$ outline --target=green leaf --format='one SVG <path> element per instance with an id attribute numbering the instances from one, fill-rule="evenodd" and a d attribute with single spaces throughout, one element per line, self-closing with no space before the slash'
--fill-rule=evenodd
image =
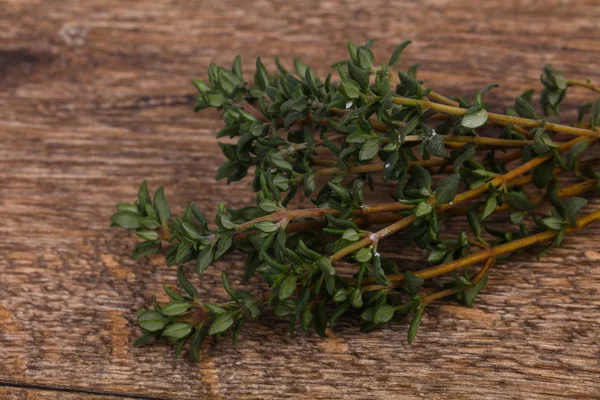
<path id="1" fill-rule="evenodd" d="M 279 288 L 279 296 L 280 300 L 284 300 L 292 295 L 296 289 L 297 285 L 297 280 L 296 276 L 290 275 L 282 282 Z"/>
<path id="2" fill-rule="evenodd" d="M 497 196 L 493 195 L 489 197 L 488 197 L 484 206 L 484 208 L 481 215 L 481 219 L 484 220 L 490 215 L 494 212 L 497 207 Z"/>
<path id="3" fill-rule="evenodd" d="M 222 283 L 225 290 L 231 298 L 235 301 L 239 300 L 239 296 L 235 291 L 231 289 L 227 276 L 225 272 L 222 272 L 221 277 Z"/>
<path id="4" fill-rule="evenodd" d="M 143 311 L 138 317 L 138 323 L 141 328 L 147 331 L 151 332 L 155 332 L 163 329 L 166 323 L 167 319 L 159 312 L 150 310 L 151 311 Z"/>
<path id="5" fill-rule="evenodd" d="M 265 199 L 260 202 L 259 206 L 262 210 L 266 212 L 271 213 L 278 209 L 278 207 L 276 203 L 272 200 L 268 199 Z"/>
<path id="6" fill-rule="evenodd" d="M 354 229 L 346 229 L 343 234 L 342 236 L 342 240 L 343 239 L 354 242 L 360 239 L 360 234 Z"/>
<path id="7" fill-rule="evenodd" d="M 302 78 L 305 77 L 306 71 L 308 67 L 308 65 L 298 58 L 294 58 L 294 69 L 298 76 Z"/>
<path id="8" fill-rule="evenodd" d="M 405 282 L 405 287 L 408 293 L 412 295 L 417 295 L 424 283 L 424 278 L 417 276 L 413 275 L 410 271 L 406 271 L 404 276 Z"/>
<path id="9" fill-rule="evenodd" d="M 540 221 L 540 225 L 549 230 L 553 230 L 557 231 L 561 230 L 564 226 L 565 222 L 564 220 L 558 217 L 550 216 L 552 217 L 546 217 L 541 219 Z"/>
<path id="10" fill-rule="evenodd" d="M 398 63 L 399 59 L 400 56 L 402 52 L 408 45 L 412 43 L 412 41 L 408 40 L 406 40 L 398 45 L 395 49 L 388 63 L 389 66 L 394 66 Z"/>
<path id="11" fill-rule="evenodd" d="M 347 65 L 348 65 L 348 70 L 350 77 L 356 81 L 363 90 L 366 90 L 369 86 L 369 76 L 367 72 L 350 60 Z"/>
<path id="12" fill-rule="evenodd" d="M 280 228 L 279 227 L 278 225 L 270 221 L 262 221 L 255 224 L 254 223 L 254 227 L 265 233 L 271 233 L 276 231 Z"/>
<path id="13" fill-rule="evenodd" d="M 486 110 L 479 107 L 475 107 L 468 110 L 468 112 L 464 115 L 461 123 L 463 127 L 474 129 L 484 126 L 488 118 L 488 114 Z"/>
<path id="14" fill-rule="evenodd" d="M 142 183 L 138 192 L 138 200 L 140 205 L 142 209 L 144 209 L 146 204 L 151 204 L 151 201 L 148 189 L 146 180 L 145 179 Z"/>
<path id="15" fill-rule="evenodd" d="M 434 194 L 435 198 L 437 204 L 447 204 L 451 203 L 454 199 L 458 190 L 459 185 L 460 181 L 460 174 L 457 173 L 444 178 L 438 183 Z"/>
<path id="16" fill-rule="evenodd" d="M 189 296 L 193 298 L 197 298 L 198 296 L 197 290 L 195 288 L 188 280 L 185 275 L 183 268 L 183 266 L 180 266 L 177 272 L 177 276 L 179 283 Z"/>
<path id="17" fill-rule="evenodd" d="M 188 302 L 182 301 L 172 301 L 166 305 L 161 309 L 161 313 L 166 316 L 176 316 L 182 314 L 188 310 L 192 306 Z"/>
<path id="18" fill-rule="evenodd" d="M 224 236 L 219 240 L 217 245 L 217 249 L 214 256 L 214 260 L 219 258 L 229 250 L 233 243 L 233 238 L 230 236 Z"/>
<path id="19" fill-rule="evenodd" d="M 367 161 L 373 159 L 377 154 L 379 150 L 379 140 L 376 138 L 371 138 L 366 140 L 361 148 L 359 155 L 359 161 Z"/>
<path id="20" fill-rule="evenodd" d="M 146 230 L 144 231 L 138 231 L 137 230 L 136 235 L 145 240 L 153 242 L 153 241 L 157 241 L 159 238 L 158 232 L 150 230 Z"/>
<path id="21" fill-rule="evenodd" d="M 234 322 L 234 317 L 232 313 L 227 313 L 219 316 L 212 324 L 209 329 L 208 334 L 211 336 L 224 332 L 232 326 Z"/>
<path id="22" fill-rule="evenodd" d="M 359 205 L 359 206 L 364 204 L 364 181 L 361 179 L 357 179 L 353 182 L 352 189 L 352 196 L 357 205 Z"/>
<path id="23" fill-rule="evenodd" d="M 185 323 L 175 323 L 168 326 L 163 332 L 163 336 L 165 336 L 175 340 L 185 337 L 191 333 L 192 328 L 189 324 Z"/>
<path id="24" fill-rule="evenodd" d="M 586 199 L 579 197 L 572 197 L 567 199 L 565 203 L 565 209 L 567 218 L 570 226 L 576 226 L 576 217 L 579 213 L 588 203 Z"/>
<path id="25" fill-rule="evenodd" d="M 433 135 L 428 141 L 427 145 L 427 149 L 431 155 L 442 158 L 447 158 L 447 153 L 444 142 L 444 137 L 441 135 Z"/>
<path id="26" fill-rule="evenodd" d="M 520 117 L 525 118 L 537 120 L 538 117 L 534 108 L 530 102 L 529 102 L 521 96 L 518 96 L 515 101 L 515 108 L 517 112 Z"/>
<path id="27" fill-rule="evenodd" d="M 469 207 L 467 213 L 467 219 L 470 227 L 473 233 L 476 238 L 480 238 L 482 231 L 481 221 L 479 216 L 478 209 L 478 205 L 476 204 Z"/>
<path id="28" fill-rule="evenodd" d="M 363 306 L 362 292 L 361 292 L 360 288 L 356 288 L 351 294 L 351 298 L 350 298 L 352 306 L 355 308 L 362 308 Z"/>
<path id="29" fill-rule="evenodd" d="M 237 55 L 234 60 L 232 64 L 232 72 L 237 75 L 240 79 L 241 80 L 243 80 L 241 55 Z"/>
<path id="30" fill-rule="evenodd" d="M 356 261 L 362 263 L 367 262 L 372 258 L 373 250 L 371 247 L 363 247 L 356 252 L 354 258 L 355 256 Z"/>
<path id="31" fill-rule="evenodd" d="M 166 202 L 164 195 L 164 188 L 161 186 L 156 192 L 154 198 L 154 205 L 155 209 L 160 221 L 163 226 L 167 226 L 170 215 L 170 211 L 169 207 Z"/>
<path id="32" fill-rule="evenodd" d="M 476 297 L 481 290 L 485 286 L 488 277 L 486 273 L 476 284 L 465 289 L 462 293 L 462 299 L 467 306 L 471 307 Z"/>
<path id="33" fill-rule="evenodd" d="M 517 210 L 524 211 L 530 211 L 534 209 L 538 204 L 530 202 L 528 198 L 521 192 L 510 192 L 505 195 L 506 202 L 507 201 L 511 207 Z"/>
<path id="34" fill-rule="evenodd" d="M 141 346 L 148 343 L 155 335 L 154 333 L 147 333 L 140 336 L 134 341 L 133 346 L 136 347 Z"/>
<path id="35" fill-rule="evenodd" d="M 414 208 L 414 212 L 416 217 L 418 218 L 429 215 L 433 210 L 433 207 L 428 203 L 424 201 L 422 201 Z"/>
<path id="36" fill-rule="evenodd" d="M 196 362 L 200 362 L 200 350 L 203 342 L 206 336 L 206 329 L 204 329 L 204 322 L 202 322 L 196 329 L 193 335 L 192 335 L 189 353 L 192 359 Z"/>
<path id="37" fill-rule="evenodd" d="M 196 267 L 196 271 L 200 276 L 206 268 L 212 264 L 214 257 L 214 251 L 212 245 L 202 250 L 199 255 L 197 259 Z"/>
<path id="38" fill-rule="evenodd" d="M 179 294 L 168 287 L 167 285 L 163 284 L 162 286 L 165 291 L 169 297 L 171 297 L 173 300 L 184 301 L 184 298 Z"/>
<path id="39" fill-rule="evenodd" d="M 377 324 L 381 324 L 389 322 L 393 317 L 397 307 L 390 305 L 386 304 L 376 309 L 373 318 L 373 322 Z"/>
<path id="40" fill-rule="evenodd" d="M 409 345 L 410 343 L 411 345 L 415 338 L 421 323 L 421 319 L 423 311 L 421 308 L 420 308 L 416 315 L 413 318 L 410 324 L 408 332 L 408 338 L 407 338 Z"/>
<path id="41" fill-rule="evenodd" d="M 255 319 L 260 313 L 260 308 L 258 303 L 256 299 L 252 296 L 249 295 L 244 297 L 241 301 L 242 309 L 243 313 L 249 318 Z"/>
<path id="42" fill-rule="evenodd" d="M 360 87 L 353 81 L 351 80 L 345 80 L 341 82 L 340 88 L 341 92 L 345 95 L 346 98 L 351 99 L 356 99 L 360 97 L 361 95 Z"/>
<path id="43" fill-rule="evenodd" d="M 397 72 L 402 85 L 405 88 L 412 94 L 419 98 L 423 96 L 423 91 L 422 87 L 418 81 L 410 76 L 402 73 L 403 72 Z"/>
<path id="44" fill-rule="evenodd" d="M 140 218 L 139 214 L 128 211 L 121 211 L 112 215 L 111 219 L 113 223 L 124 229 L 135 229 L 140 228 Z"/>

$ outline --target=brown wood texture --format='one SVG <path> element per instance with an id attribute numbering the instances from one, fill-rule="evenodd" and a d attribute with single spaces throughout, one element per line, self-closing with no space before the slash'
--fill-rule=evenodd
<path id="1" fill-rule="evenodd" d="M 551 63 L 570 77 L 600 81 L 600 3 L 596 1 L 383 1 L 227 1 L 0 1 L 0 387 L 0 398 L 226 398 L 363 399 L 600 398 L 600 225 L 591 226 L 537 263 L 531 250 L 510 262 L 502 262 L 490 272 L 488 284 L 475 307 L 469 309 L 447 301 L 430 306 L 413 346 L 406 345 L 407 320 L 398 319 L 369 335 L 360 334 L 357 321 L 344 319 L 326 340 L 309 333 L 289 338 L 285 322 L 269 318 L 247 325 L 236 348 L 227 339 L 206 346 L 201 364 L 175 359 L 168 345 L 131 348 L 136 335 L 135 310 L 149 305 L 162 283 L 175 284 L 174 272 L 158 257 L 136 262 L 128 258 L 136 239 L 108 225 L 114 202 L 133 200 L 140 182 L 146 177 L 153 189 L 164 183 L 169 201 L 179 212 L 186 201 L 195 200 L 205 211 L 214 211 L 219 200 L 238 207 L 254 201 L 246 182 L 226 186 L 212 179 L 222 158 L 214 135 L 221 125 L 215 112 L 192 113 L 192 78 L 204 78 L 209 61 L 228 65 L 239 52 L 251 70 L 254 57 L 279 55 L 288 66 L 297 55 L 323 74 L 331 63 L 346 57 L 346 40 L 361 42 L 374 37 L 376 54 L 387 57 L 398 42 L 411 38 L 415 43 L 404 53 L 401 68 L 420 62 L 420 77 L 444 94 L 471 92 L 493 81 L 502 86 L 490 96 L 499 109 L 527 87 L 540 88 L 538 77 L 544 63 Z M 201 284 L 202 295 L 213 300 L 226 298 L 219 284 L 219 269 L 227 269 L 235 285 L 241 285 L 240 260 L 233 259 L 208 270 Z M 581 89 L 568 99 L 566 108 L 594 97 Z M 395 257 L 412 268 L 421 266 L 401 252 Z"/>

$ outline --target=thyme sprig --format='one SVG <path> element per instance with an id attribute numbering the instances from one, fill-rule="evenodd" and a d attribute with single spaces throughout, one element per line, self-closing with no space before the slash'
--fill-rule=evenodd
<path id="1" fill-rule="evenodd" d="M 143 344 L 154 338 L 167 338 L 176 345 L 177 356 L 189 342 L 189 355 L 198 362 L 204 338 L 231 332 L 235 343 L 244 324 L 267 311 L 288 319 L 291 335 L 299 327 L 326 336 L 326 328 L 346 313 L 359 312 L 365 331 L 390 321 L 396 315 L 412 315 L 407 342 L 413 342 L 427 304 L 451 295 L 470 307 L 486 283 L 488 271 L 498 259 L 515 255 L 530 246 L 545 244 L 539 255 L 563 243 L 564 237 L 599 219 L 600 211 L 581 213 L 588 201 L 581 195 L 599 192 L 598 158 L 588 157 L 600 137 L 600 99 L 582 106 L 576 124 L 564 125 L 555 119 L 569 90 L 576 87 L 600 93 L 591 82 L 566 79 L 562 73 L 547 65 L 541 74 L 540 117 L 533 101 L 534 90 L 525 91 L 503 114 L 490 112 L 484 96 L 498 85 L 489 85 L 471 96 L 447 97 L 424 86 L 416 76 L 416 65 L 403 72 L 393 71 L 409 41 L 400 44 L 387 62 L 376 68 L 370 42 L 361 47 L 349 42 L 349 59 L 333 64 L 334 73 L 321 80 L 299 59 L 294 60 L 294 71 L 287 71 L 276 58 L 277 71 L 271 74 L 258 57 L 252 77 L 244 76 L 239 55 L 230 68 L 210 64 L 207 82 L 193 81 L 198 93 L 195 112 L 209 107 L 220 110 L 224 126 L 216 135 L 234 140 L 219 145 L 226 159 L 215 176 L 229 183 L 247 178 L 250 171 L 257 204 L 235 210 L 221 203 L 212 222 L 191 202 L 181 216 L 172 216 L 161 186 L 152 197 L 144 180 L 135 203 L 119 203 L 112 224 L 135 232 L 143 241 L 134 246 L 134 260 L 164 250 L 168 265 L 179 265 L 177 275 L 183 294 L 164 285 L 171 302 L 138 312 L 138 323 L 143 333 L 134 344 Z M 231 300 L 220 305 L 204 301 L 187 278 L 184 265 L 195 263 L 195 272 L 200 275 L 215 261 L 235 252 L 245 254 L 244 280 L 258 274 L 269 288 L 260 295 L 232 288 L 224 270 L 221 283 Z M 383 257 L 378 250 L 381 241 L 403 230 L 405 242 L 425 251 L 427 268 L 401 270 L 391 258 Z M 314 207 L 293 210 L 287 205 L 300 192 L 312 200 Z M 454 273 L 454 281 L 433 293 L 426 281 Z M 371 192 L 376 183 L 388 189 L 393 201 L 378 201 Z M 471 275 L 468 268 L 480 265 L 479 271 Z"/>

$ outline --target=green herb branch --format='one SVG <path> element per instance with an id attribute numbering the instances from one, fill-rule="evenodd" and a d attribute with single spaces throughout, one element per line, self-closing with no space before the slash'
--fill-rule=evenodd
<path id="1" fill-rule="evenodd" d="M 450 98 L 430 89 L 416 76 L 417 66 L 396 73 L 395 69 L 409 41 L 399 44 L 388 60 L 375 64 L 370 42 L 362 46 L 348 43 L 349 58 L 333 65 L 334 72 L 321 80 L 298 58 L 291 72 L 276 59 L 277 72 L 269 72 L 259 57 L 251 75 L 244 74 L 239 56 L 229 68 L 210 64 L 207 81 L 193 81 L 198 93 L 195 112 L 209 107 L 220 110 L 223 127 L 215 136 L 230 139 L 219 144 L 225 159 L 215 177 L 228 183 L 248 179 L 256 196 L 256 203 L 236 210 L 219 203 L 216 214 L 210 219 L 191 202 L 180 216 L 172 216 L 162 186 L 151 196 L 145 180 L 139 189 L 137 202 L 117 204 L 112 224 L 133 231 L 141 240 L 132 251 L 134 260 L 162 251 L 169 266 L 176 266 L 180 291 L 163 286 L 171 301 L 137 313 L 141 333 L 136 346 L 164 338 L 174 344 L 176 356 L 186 348 L 196 362 L 205 338 L 231 334 L 235 344 L 245 324 L 269 312 L 288 321 L 290 333 L 313 330 L 321 336 L 342 317 L 361 316 L 364 332 L 409 314 L 408 343 L 414 341 L 427 305 L 450 295 L 470 307 L 485 286 L 489 269 L 502 259 L 518 255 L 528 247 L 544 245 L 538 256 L 561 245 L 565 238 L 600 218 L 600 210 L 583 213 L 588 197 L 599 193 L 598 159 L 592 156 L 600 134 L 600 98 L 580 106 L 578 120 L 566 125 L 557 120 L 563 101 L 571 89 L 581 87 L 593 95 L 600 92 L 592 82 L 567 79 L 548 64 L 542 71 L 538 106 L 532 90 L 524 91 L 504 113 L 491 112 L 484 97 L 498 85 L 489 85 L 474 93 Z M 234 274 L 223 261 L 222 284 L 230 300 L 218 304 L 202 299 L 191 281 L 201 279 L 205 270 L 234 253 L 244 254 L 243 281 L 258 275 L 265 284 L 251 291 L 234 288 L 227 277 Z M 425 253 L 423 262 L 400 268 L 392 257 L 383 257 L 379 250 L 391 235 L 405 242 L 400 252 L 417 250 Z M 292 199 L 304 195 L 314 206 L 297 209 L 290 207 Z M 438 277 L 452 275 L 454 280 L 438 291 Z M 189 280 L 192 268 L 197 276 Z"/>

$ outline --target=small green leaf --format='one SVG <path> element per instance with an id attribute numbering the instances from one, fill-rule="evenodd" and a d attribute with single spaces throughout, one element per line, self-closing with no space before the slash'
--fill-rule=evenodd
<path id="1" fill-rule="evenodd" d="M 529 211 L 534 210 L 538 203 L 531 203 L 524 193 L 520 192 L 510 192 L 505 195 L 506 202 L 507 201 L 511 207 L 517 210 L 524 211 Z"/>
<path id="2" fill-rule="evenodd" d="M 166 323 L 167 319 L 160 313 L 156 311 L 143 311 L 138 318 L 138 323 L 141 328 L 147 331 L 151 332 L 155 332 L 163 329 Z"/>
<path id="3" fill-rule="evenodd" d="M 360 239 L 360 234 L 354 229 L 346 229 L 343 234 L 342 236 L 342 240 L 343 239 L 354 242 Z"/>
<path id="4" fill-rule="evenodd" d="M 184 290 L 185 290 L 187 294 L 193 298 L 197 298 L 198 294 L 196 289 L 188 280 L 185 275 L 183 268 L 183 266 L 180 266 L 177 272 L 177 276 L 179 283 Z"/>
<path id="5" fill-rule="evenodd" d="M 160 221 L 163 226 L 167 226 L 170 215 L 170 211 L 169 207 L 166 202 L 164 195 L 164 188 L 160 187 L 155 194 L 154 201 L 154 205 L 155 209 Z"/>
<path id="6" fill-rule="evenodd" d="M 350 77 L 356 81 L 363 90 L 366 90 L 369 86 L 369 76 L 367 72 L 350 60 L 347 65 L 348 65 L 348 70 Z"/>
<path id="7" fill-rule="evenodd" d="M 550 216 L 552 217 L 546 217 L 541 219 L 540 221 L 540 225 L 549 230 L 554 230 L 558 231 L 562 229 L 564 227 L 565 221 L 562 219 L 558 217 Z"/>
<path id="8" fill-rule="evenodd" d="M 521 96 L 518 96 L 515 101 L 515 108 L 519 116 L 525 118 L 537 120 L 538 117 L 534 108 L 530 102 L 529 102 Z"/>
<path id="9" fill-rule="evenodd" d="M 454 199 L 456 195 L 460 181 L 460 174 L 453 174 L 441 180 L 438 184 L 434 193 L 436 202 L 438 204 L 447 204 L 451 203 Z"/>
<path id="10" fill-rule="evenodd" d="M 156 231 L 146 230 L 144 231 L 138 231 L 137 230 L 136 235 L 145 240 L 150 241 L 156 241 L 159 239 L 159 235 Z"/>
<path id="11" fill-rule="evenodd" d="M 271 233 L 276 231 L 280 228 L 279 227 L 278 225 L 270 221 L 262 221 L 255 224 L 254 223 L 254 227 L 265 233 Z"/>
<path id="12" fill-rule="evenodd" d="M 356 252 L 354 258 L 355 256 L 356 261 L 361 263 L 368 262 L 372 257 L 373 252 L 371 247 L 363 247 Z"/>
<path id="13" fill-rule="evenodd" d="M 351 80 L 343 80 L 340 86 L 340 89 L 345 96 L 349 99 L 356 99 L 360 97 L 361 95 L 360 87 L 353 81 Z"/>
<path id="14" fill-rule="evenodd" d="M 379 150 L 379 140 L 376 138 L 370 138 L 364 142 L 359 153 L 359 161 L 367 161 L 373 159 L 377 154 Z"/>
<path id="15" fill-rule="evenodd" d="M 354 308 L 362 308 L 363 306 L 362 292 L 361 292 L 360 288 L 356 288 L 351 294 L 351 303 Z"/>
<path id="16" fill-rule="evenodd" d="M 166 316 L 176 316 L 182 314 L 188 310 L 192 306 L 188 302 L 182 301 L 172 301 L 166 305 L 161 309 L 161 313 Z"/>
<path id="17" fill-rule="evenodd" d="M 416 217 L 418 218 L 429 215 L 433 210 L 433 207 L 428 203 L 424 201 L 422 201 L 414 208 L 414 212 Z"/>
<path id="18" fill-rule="evenodd" d="M 564 205 L 565 205 L 566 215 L 570 226 L 576 226 L 576 217 L 579 213 L 588 203 L 586 199 L 579 197 L 572 197 L 567 199 Z"/>
<path id="19" fill-rule="evenodd" d="M 421 323 L 422 314 L 424 310 L 420 308 L 416 315 L 413 318 L 410 324 L 408 332 L 408 338 L 407 338 L 409 345 L 410 343 L 411 345 L 415 338 Z"/>
<path id="20" fill-rule="evenodd" d="M 405 282 L 405 287 L 408 293 L 412 295 L 417 295 L 424 283 L 424 278 L 417 276 L 413 275 L 410 271 L 406 271 L 404 276 Z"/>
<path id="21" fill-rule="evenodd" d="M 167 285 L 163 284 L 162 286 L 165 291 L 169 297 L 171 297 L 173 300 L 184 301 L 184 298 L 176 292 L 169 288 Z"/>
<path id="22" fill-rule="evenodd" d="M 376 309 L 373 318 L 373 322 L 377 324 L 381 324 L 389 322 L 393 317 L 397 307 L 390 305 L 386 304 Z"/>
<path id="23" fill-rule="evenodd" d="M 484 220 L 490 215 L 494 212 L 497 207 L 497 196 L 493 195 L 489 197 L 488 198 L 485 203 L 484 208 L 482 212 L 481 219 Z"/>
<path id="24" fill-rule="evenodd" d="M 271 213 L 278 209 L 278 207 L 276 203 L 272 200 L 268 199 L 265 199 L 260 202 L 259 206 L 262 210 L 266 212 Z"/>
<path id="25" fill-rule="evenodd" d="M 476 284 L 465 289 L 462 293 L 462 299 L 467 306 L 471 307 L 476 297 L 485 285 L 488 277 L 486 273 Z"/>
<path id="26" fill-rule="evenodd" d="M 412 41 L 408 40 L 406 40 L 398 45 L 395 49 L 388 63 L 389 66 L 394 66 L 398 63 L 399 59 L 400 56 L 402 52 L 408 45 L 412 43 Z"/>
<path id="27" fill-rule="evenodd" d="M 134 341 L 133 346 L 137 347 L 148 343 L 155 335 L 154 333 L 147 333 L 140 336 Z"/>
<path id="28" fill-rule="evenodd" d="M 239 295 L 232 289 L 231 288 L 227 276 L 225 272 L 222 272 L 221 277 L 222 283 L 225 290 L 231 298 L 235 301 L 239 300 Z"/>
<path id="29" fill-rule="evenodd" d="M 163 336 L 165 336 L 175 340 L 185 337 L 191 333 L 192 329 L 190 325 L 186 323 L 175 323 L 168 326 L 163 332 Z"/>
<path id="30" fill-rule="evenodd" d="M 308 68 L 308 65 L 298 58 L 294 58 L 294 68 L 298 76 L 302 78 L 305 77 L 307 68 Z"/>
<path id="31" fill-rule="evenodd" d="M 486 124 L 488 118 L 488 114 L 486 110 L 479 107 L 475 107 L 468 110 L 468 112 L 464 115 L 461 123 L 463 127 L 474 129 L 478 128 Z"/>
<path id="32" fill-rule="evenodd" d="M 214 260 L 219 258 L 229 250 L 233 243 L 233 238 L 230 236 L 224 236 L 219 240 L 217 245 L 217 249 L 214 256 Z"/>
<path id="33" fill-rule="evenodd" d="M 202 250 L 199 255 L 197 259 L 196 267 L 196 271 L 200 276 L 206 268 L 212 264 L 214 257 L 214 251 L 212 245 Z"/>
<path id="34" fill-rule="evenodd" d="M 444 142 L 444 137 L 441 135 L 433 135 L 429 140 L 427 144 L 427 149 L 431 155 L 442 158 L 446 158 L 447 154 Z"/>
<path id="35" fill-rule="evenodd" d="M 297 283 L 296 285 L 297 280 L 296 276 L 290 275 L 282 282 L 279 288 L 279 296 L 280 300 L 284 300 L 292 295 L 296 289 Z"/>
<path id="36" fill-rule="evenodd" d="M 128 211 L 121 211 L 112 215 L 111 219 L 113 223 L 124 229 L 136 229 L 140 227 L 140 218 L 139 214 Z"/>
<path id="37" fill-rule="evenodd" d="M 138 200 L 141 208 L 144 209 L 146 204 L 151 204 L 151 201 L 148 189 L 146 180 L 145 179 L 142 183 L 138 192 Z"/>
<path id="38" fill-rule="evenodd" d="M 211 336 L 224 332 L 232 326 L 234 322 L 234 317 L 232 313 L 227 313 L 219 316 L 212 324 L 209 329 L 208 334 Z"/>

